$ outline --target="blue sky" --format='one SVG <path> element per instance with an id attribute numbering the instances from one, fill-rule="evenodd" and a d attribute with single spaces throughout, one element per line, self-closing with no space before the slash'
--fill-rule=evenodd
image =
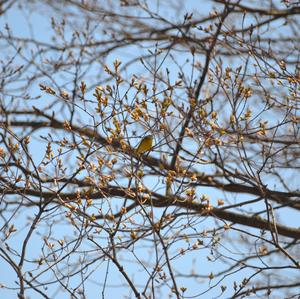
<path id="1" fill-rule="evenodd" d="M 31 13 L 26 10 L 26 15 L 16 7 L 9 11 L 9 13 L 0 17 L 0 29 L 3 33 L 6 22 L 13 32 L 20 37 L 34 37 L 43 42 L 49 42 L 51 27 L 51 14 Z M 200 246 L 199 251 L 191 252 L 182 257 L 176 259 L 176 264 L 183 274 L 188 275 L 193 267 L 200 273 L 204 275 L 220 270 L 220 263 L 213 263 L 209 259 L 219 258 L 211 256 L 208 250 Z M 91 298 L 100 298 L 99 289 L 95 287 L 104 281 L 105 273 L 108 265 L 106 261 L 100 260 L 92 266 L 95 267 L 95 274 L 88 284 L 87 295 Z M 125 283 L 116 267 L 110 263 L 109 268 L 109 282 L 116 286 L 106 290 L 106 294 L 107 298 L 116 298 L 128 288 L 124 287 Z M 43 236 L 51 232 L 51 227 L 44 226 L 40 228 L 32 238 L 28 253 L 28 258 L 36 258 L 41 254 L 36 252 L 36 244 L 40 246 Z M 202 286 L 195 281 L 191 281 L 188 277 L 179 279 L 179 286 L 187 286 L 189 294 L 199 294 L 208 288 L 207 283 Z M 37 79 L 30 89 L 31 94 L 36 95 L 42 95 L 42 98 L 33 103 L 39 107 L 41 99 L 44 106 L 47 102 L 51 103 L 51 98 L 42 94 L 38 86 L 39 83 L 49 83 L 51 78 L 42 78 L 41 82 Z M 124 262 L 126 269 L 138 284 L 139 279 L 142 285 L 147 274 L 141 267 L 137 273 L 136 267 L 128 262 Z M 12 275 L 12 271 L 7 268 L 3 260 L 0 260 L 1 277 L 1 283 L 12 286 L 16 277 Z M 229 289 L 232 285 L 235 278 L 239 284 L 246 276 L 252 273 L 247 269 L 225 278 L 221 285 L 227 285 Z M 66 226 L 61 225 L 59 230 L 55 231 L 56 239 L 62 239 L 66 236 L 76 242 L 76 232 Z M 197 234 L 216 226 L 213 218 L 206 221 L 204 225 L 201 218 L 197 224 L 189 229 Z M 14 223 L 17 228 L 22 228 L 26 222 L 30 223 L 32 218 L 38 209 L 25 211 Z M 42 160 L 46 145 L 38 140 L 34 140 L 32 144 L 35 159 Z M 24 238 L 28 228 L 18 231 L 10 241 L 10 245 L 19 251 L 21 246 L 20 239 Z M 109 56 L 104 58 L 109 65 L 116 59 L 126 59 L 130 58 L 130 47 L 126 52 L 118 51 Z M 135 254 L 141 257 L 148 256 L 151 261 L 152 248 L 146 248 L 147 242 L 144 242 L 145 247 L 139 248 L 135 248 Z M 185 7 L 181 11 L 183 16 L 186 10 L 193 11 L 195 15 L 199 9 L 197 1 L 185 1 Z M 173 249 L 179 252 L 181 248 L 185 249 L 193 245 L 197 239 L 196 235 L 194 240 L 190 240 L 180 241 Z M 220 192 L 213 191 L 209 188 L 203 188 L 203 194 L 208 194 L 212 198 L 212 202 L 225 195 Z M 235 248 L 234 243 L 231 248 L 227 248 L 221 243 L 217 245 L 224 254 L 234 248 L 238 259 L 242 254 L 242 248 Z M 11 298 L 16 295 L 17 290 L 0 289 L 0 295 L 4 298 Z M 55 293 L 56 289 L 49 285 L 49 294 L 50 298 L 64 299 L 66 295 L 61 293 Z M 93 79 L 91 84 L 95 84 L 98 78 L 101 78 L 101 71 L 93 68 L 89 69 L 89 74 L 97 73 Z M 125 260 L 132 255 L 132 247 L 126 250 L 119 253 Z M 215 298 L 222 293 L 218 285 L 210 294 L 211 298 Z M 237 200 L 240 201 L 252 199 L 247 195 L 239 195 Z M 141 71 L 143 67 L 135 69 L 136 65 L 134 68 L 128 70 L 128 73 Z M 290 222 L 293 216 L 290 210 L 286 222 Z M 28 292 L 32 299 L 39 298 L 35 293 Z M 170 14 L 166 13 L 165 17 L 171 19 L 179 16 L 172 16 L 170 10 Z M 168 66 L 172 72 L 172 67 L 176 70 L 170 59 Z M 88 248 L 93 251 L 91 244 L 87 244 L 81 248 Z M 207 3 L 200 10 L 208 10 Z M 1 53 L 0 59 L 5 59 L 6 54 Z M 76 259 L 80 256 L 80 252 L 73 257 Z M 139 139 L 132 141 L 133 145 L 137 143 Z M 43 63 L 40 58 L 36 58 L 39 63 Z M 229 236 L 233 233 L 229 231 L 225 233 Z M 78 282 L 78 278 L 75 278 L 74 285 Z M 261 204 L 258 204 L 257 209 L 262 208 Z M 210 283 L 213 285 L 216 281 L 213 279 Z M 166 292 L 161 298 L 167 298 Z M 171 207 L 169 212 L 174 212 Z M 161 213 L 158 209 L 157 216 Z M 28 26 L 29 19 L 31 26 Z M 128 297 L 133 298 L 132 294 Z M 82 123 L 85 120 L 83 116 Z M 144 132 L 138 132 L 142 135 Z"/>

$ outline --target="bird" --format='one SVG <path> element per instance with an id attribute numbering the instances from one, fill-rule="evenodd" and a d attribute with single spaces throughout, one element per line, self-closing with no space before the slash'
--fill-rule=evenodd
<path id="1" fill-rule="evenodd" d="M 135 151 L 137 155 L 138 154 L 139 155 L 150 150 L 152 147 L 153 140 L 153 136 L 152 135 L 148 135 L 144 137 L 139 144 Z"/>

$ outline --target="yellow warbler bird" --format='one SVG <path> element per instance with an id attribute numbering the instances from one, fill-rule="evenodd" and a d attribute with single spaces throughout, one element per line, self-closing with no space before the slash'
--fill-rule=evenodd
<path id="1" fill-rule="evenodd" d="M 152 135 L 148 135 L 144 137 L 141 141 L 136 150 L 136 154 L 140 155 L 141 154 L 147 151 L 149 151 L 152 147 L 153 137 Z"/>

